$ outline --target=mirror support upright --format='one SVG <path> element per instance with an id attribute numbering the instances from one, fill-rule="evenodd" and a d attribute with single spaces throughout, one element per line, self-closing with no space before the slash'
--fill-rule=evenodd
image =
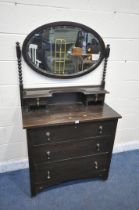
<path id="1" fill-rule="evenodd" d="M 107 65 L 108 59 L 110 52 L 110 45 L 109 44 L 106 46 L 105 53 L 104 63 L 103 72 L 101 85 L 104 90 L 105 87 L 105 83 L 106 75 Z"/>
<path id="2" fill-rule="evenodd" d="M 16 42 L 16 51 L 17 59 L 18 69 L 19 83 L 20 93 L 21 105 L 23 105 L 23 83 L 22 68 L 22 60 L 21 56 L 22 58 L 20 44 L 19 42 Z"/>

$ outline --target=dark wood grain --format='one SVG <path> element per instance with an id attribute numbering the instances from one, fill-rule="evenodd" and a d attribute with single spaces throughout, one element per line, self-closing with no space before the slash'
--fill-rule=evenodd
<path id="1" fill-rule="evenodd" d="M 84 156 L 88 155 L 95 154 L 109 153 L 111 150 L 113 144 L 114 138 L 110 137 L 112 136 L 108 136 L 106 137 L 100 137 L 88 139 L 84 139 L 81 141 L 77 141 L 79 142 L 72 140 L 67 142 L 67 141 L 60 143 L 48 143 L 44 145 L 38 146 L 34 146 L 36 147 L 32 148 L 32 155 L 31 157 L 34 164 L 38 163 L 47 162 L 56 162 L 66 159 L 64 160 L 78 156 Z"/>
<path id="2" fill-rule="evenodd" d="M 44 111 L 28 112 L 23 111 L 23 127 L 25 128 L 38 127 L 47 125 L 48 126 L 52 125 L 69 124 L 75 124 L 83 122 L 92 121 L 108 120 L 121 118 L 122 117 L 107 105 L 105 104 L 103 105 L 90 106 L 78 105 L 70 105 L 64 106 L 60 105 L 54 106 L 50 106 L 48 110 Z"/>
<path id="3" fill-rule="evenodd" d="M 23 93 L 23 97 L 24 99 L 27 98 L 35 98 L 40 97 L 38 98 L 45 97 L 52 97 L 53 94 L 60 93 L 75 93 L 79 92 L 85 94 L 104 94 L 109 93 L 109 92 L 105 90 L 99 85 L 97 86 L 77 86 L 59 87 L 43 88 L 32 88 L 24 89 Z"/>
<path id="4" fill-rule="evenodd" d="M 99 85 L 97 86 L 84 86 L 60 87 L 54 88 L 56 87 L 50 88 L 40 88 L 28 89 L 24 89 L 23 94 L 23 109 L 30 111 L 35 110 L 39 110 L 41 109 L 48 110 L 48 106 L 52 105 L 56 105 L 79 104 L 83 104 L 87 106 L 88 105 L 104 104 L 105 94 L 109 93 L 105 90 Z"/>
<path id="5" fill-rule="evenodd" d="M 24 93 L 24 106 L 22 106 L 23 127 L 27 129 L 28 154 L 29 158 L 30 181 L 31 185 L 31 195 L 34 196 L 43 189 L 66 181 L 81 179 L 86 179 L 96 177 L 100 177 L 104 180 L 108 178 L 110 163 L 118 118 L 122 118 L 120 115 L 107 105 L 103 103 L 105 97 L 106 91 L 99 86 L 93 87 L 66 88 L 38 89 L 26 89 Z"/>
<path id="6" fill-rule="evenodd" d="M 64 141 L 68 141 L 72 139 L 74 139 L 74 141 L 80 141 L 81 139 L 88 138 L 96 137 L 97 136 L 114 135 L 117 123 L 117 120 L 109 120 L 107 121 L 99 121 L 95 122 L 91 121 L 87 122 L 83 122 L 76 124 L 56 125 L 47 126 L 36 128 L 37 127 L 28 129 L 28 135 L 33 146 L 34 145 L 39 145 L 49 143 L 59 142 Z"/>
<path id="7" fill-rule="evenodd" d="M 64 161 L 58 162 L 57 163 L 45 164 L 35 165 L 35 175 L 34 173 L 35 179 L 35 183 L 50 183 L 53 185 L 58 182 L 62 182 L 66 180 L 70 180 L 86 178 L 91 178 L 95 172 L 97 175 L 103 171 L 107 171 L 107 170 L 109 163 L 109 156 L 107 155 L 102 155 L 96 156 L 98 155 L 94 156 L 90 156 L 82 157 Z M 49 176 L 51 177 L 48 177 L 48 173 L 49 171 Z"/>

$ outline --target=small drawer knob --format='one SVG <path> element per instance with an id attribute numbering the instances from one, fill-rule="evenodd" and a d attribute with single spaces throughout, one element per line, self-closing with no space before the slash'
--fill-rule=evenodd
<path id="1" fill-rule="evenodd" d="M 51 133 L 49 131 L 44 134 L 48 137 L 47 140 L 50 141 L 50 137 Z"/>
<path id="2" fill-rule="evenodd" d="M 100 125 L 98 131 L 99 129 L 99 134 L 102 134 L 103 132 L 103 127 L 104 126 Z"/>
<path id="3" fill-rule="evenodd" d="M 50 172 L 51 171 L 47 171 L 47 179 L 51 179 Z"/>
<path id="4" fill-rule="evenodd" d="M 47 159 L 50 159 L 50 156 L 51 152 L 49 151 L 44 152 L 46 153 L 47 157 Z"/>
<path id="5" fill-rule="evenodd" d="M 50 136 L 50 132 L 48 130 L 46 133 L 46 136 L 50 137 L 48 136 Z"/>
<path id="6" fill-rule="evenodd" d="M 98 167 L 98 162 L 96 161 L 95 160 L 94 165 L 94 166 L 97 171 Z"/>
<path id="7" fill-rule="evenodd" d="M 43 188 L 43 186 L 41 186 L 40 185 L 39 190 L 42 190 Z"/>
<path id="8" fill-rule="evenodd" d="M 97 152 L 100 152 L 100 144 L 98 142 L 96 145 Z"/>

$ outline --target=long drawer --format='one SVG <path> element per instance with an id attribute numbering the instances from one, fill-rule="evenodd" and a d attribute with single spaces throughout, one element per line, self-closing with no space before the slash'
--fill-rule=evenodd
<path id="1" fill-rule="evenodd" d="M 60 143 L 51 143 L 44 145 L 38 146 L 34 146 L 34 148 L 32 148 L 32 156 L 31 156 L 33 163 L 48 162 L 54 161 L 58 161 L 63 159 L 67 159 L 79 156 L 84 156 L 94 154 L 98 154 L 111 152 L 113 143 L 113 138 L 109 136 L 107 137 L 99 137 L 88 139 L 83 139 L 82 141 L 78 142 L 73 140 L 71 141 L 67 141 Z"/>
<path id="2" fill-rule="evenodd" d="M 101 155 L 97 156 L 89 156 L 73 159 L 54 163 L 50 163 L 45 164 L 37 165 L 34 167 L 35 175 L 35 183 L 42 183 L 44 182 L 50 184 L 54 184 L 68 180 L 80 179 L 85 178 L 90 178 L 94 176 L 94 174 L 97 175 L 102 172 L 107 170 L 109 166 L 109 156 L 107 155 Z"/>
<path id="3" fill-rule="evenodd" d="M 114 121 L 110 121 L 90 122 L 82 123 L 67 125 L 52 126 L 29 129 L 27 130 L 30 141 L 30 144 L 33 145 L 38 145 L 45 144 L 51 142 L 58 142 L 73 139 L 79 140 L 84 138 L 88 138 L 92 137 L 97 136 L 114 135 L 117 122 L 118 121 L 112 120 Z"/>

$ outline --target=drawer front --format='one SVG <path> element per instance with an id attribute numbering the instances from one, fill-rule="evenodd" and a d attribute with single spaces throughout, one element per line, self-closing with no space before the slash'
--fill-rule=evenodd
<path id="1" fill-rule="evenodd" d="M 73 141 L 67 141 L 60 143 L 54 144 L 48 144 L 41 146 L 35 146 L 32 150 L 32 155 L 31 157 L 33 162 L 35 163 L 44 162 L 59 161 L 59 160 L 71 158 L 79 156 L 84 156 L 94 154 L 99 154 L 103 153 L 110 152 L 112 151 L 113 139 L 112 137 L 97 137 L 95 138 L 89 139 L 85 139 L 79 142 Z"/>
<path id="2" fill-rule="evenodd" d="M 90 156 L 74 159 L 63 161 L 55 163 L 38 165 L 35 166 L 35 183 L 41 183 L 45 182 L 49 184 L 54 184 L 68 180 L 80 179 L 85 178 L 90 178 L 96 175 L 96 176 L 103 171 L 107 171 L 107 170 L 109 166 L 109 160 L 108 156 L 104 155 L 100 155 L 102 156 L 95 156 L 97 157 L 91 156 Z"/>
<path id="3" fill-rule="evenodd" d="M 95 136 L 113 135 L 115 132 L 117 121 L 99 121 L 101 122 L 96 122 L 90 123 L 92 122 L 86 123 L 82 123 L 71 125 L 66 125 L 54 126 L 39 128 L 29 129 L 27 130 L 29 138 L 31 145 L 38 145 L 45 144 L 51 142 L 58 142 L 73 139 L 79 140 L 85 138 L 89 138 Z"/>

